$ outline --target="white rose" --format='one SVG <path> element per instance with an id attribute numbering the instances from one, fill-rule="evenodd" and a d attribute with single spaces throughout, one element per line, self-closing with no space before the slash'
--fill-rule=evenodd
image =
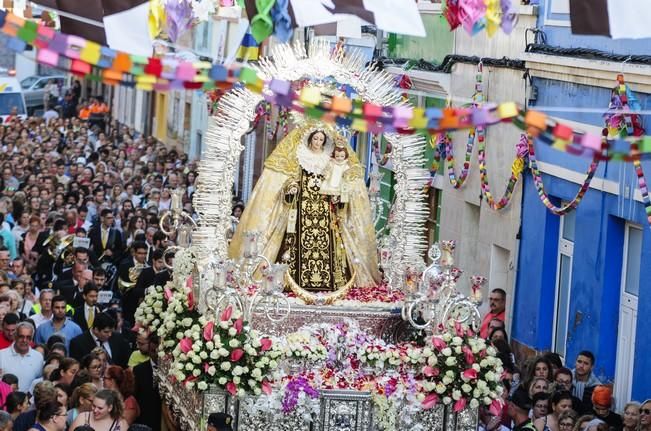
<path id="1" fill-rule="evenodd" d="M 214 348 L 214 343 L 212 341 L 208 341 L 207 343 L 206 341 L 206 348 L 209 350 L 213 350 Z"/>
<path id="2" fill-rule="evenodd" d="M 447 386 L 453 382 L 453 379 L 449 377 L 447 376 L 448 375 L 444 376 L 442 380 L 443 384 Z"/>
<path id="3" fill-rule="evenodd" d="M 212 350 L 209 355 L 211 359 L 218 359 L 219 357 L 219 351 L 217 350 Z"/>
<path id="4" fill-rule="evenodd" d="M 451 334 L 447 333 L 443 334 L 442 338 L 446 343 L 450 342 L 452 338 Z"/>
<path id="5" fill-rule="evenodd" d="M 241 378 L 238 376 L 234 376 L 233 378 L 233 382 L 235 385 L 239 385 L 241 381 Z"/>
<path id="6" fill-rule="evenodd" d="M 208 354 L 204 351 L 202 351 L 199 353 L 199 357 L 204 360 L 208 358 Z"/>
<path id="7" fill-rule="evenodd" d="M 452 400 L 450 397 L 446 396 L 447 397 L 443 397 L 443 402 L 446 406 L 447 405 L 451 404 Z"/>
<path id="8" fill-rule="evenodd" d="M 228 335 L 231 336 L 235 336 L 237 335 L 237 331 L 236 329 L 231 327 L 231 328 L 228 329 Z"/>
<path id="9" fill-rule="evenodd" d="M 197 365 L 201 363 L 201 358 L 197 355 L 196 355 L 192 357 L 192 362 Z"/>
<path id="10" fill-rule="evenodd" d="M 258 396 L 259 395 L 261 394 L 261 389 L 257 387 L 253 389 L 254 393 L 254 395 Z"/>
<path id="11" fill-rule="evenodd" d="M 456 364 L 457 362 L 456 358 L 452 356 L 451 356 L 446 359 L 445 364 L 448 366 L 452 366 Z"/>
<path id="12" fill-rule="evenodd" d="M 240 342 L 236 339 L 231 339 L 229 342 L 229 347 L 234 348 L 238 347 L 240 346 Z"/>
<path id="13" fill-rule="evenodd" d="M 456 336 L 452 338 L 452 344 L 456 346 L 458 346 L 462 345 L 463 341 L 461 337 Z"/>
<path id="14" fill-rule="evenodd" d="M 454 350 L 455 354 L 461 354 L 462 352 L 462 351 L 461 347 L 455 347 Z"/>
<path id="15" fill-rule="evenodd" d="M 184 318 L 182 321 L 182 325 L 186 327 L 188 327 L 192 326 L 192 319 L 190 318 Z"/>
<path id="16" fill-rule="evenodd" d="M 238 376 L 243 374 L 243 370 L 241 366 L 239 366 L 239 365 L 235 367 L 232 372 L 233 375 Z"/>
<path id="17" fill-rule="evenodd" d="M 453 390 L 452 395 L 452 397 L 455 401 L 460 399 L 462 396 L 462 395 L 461 391 L 457 390 Z"/>
<path id="18" fill-rule="evenodd" d="M 472 391 L 472 387 L 468 384 L 467 383 L 462 385 L 461 389 L 464 393 L 468 393 Z"/>
<path id="19" fill-rule="evenodd" d="M 469 405 L 471 409 L 477 409 L 479 406 L 479 401 L 477 399 L 473 398 L 470 402 Z"/>
<path id="20" fill-rule="evenodd" d="M 185 369 L 188 371 L 192 371 L 194 369 L 194 365 L 190 362 L 188 362 L 187 364 L 186 362 Z"/>
<path id="21" fill-rule="evenodd" d="M 185 383 L 186 388 L 191 389 L 194 387 L 195 383 L 192 381 Z"/>
<path id="22" fill-rule="evenodd" d="M 231 368 L 231 363 L 226 361 L 221 363 L 220 368 L 224 371 L 229 371 Z"/>
<path id="23" fill-rule="evenodd" d="M 473 362 L 472 367 L 475 371 L 479 372 L 481 369 L 480 365 L 476 363 L 474 363 Z"/>
<path id="24" fill-rule="evenodd" d="M 452 350 L 448 347 L 446 347 L 440 352 L 445 356 L 450 356 L 452 354 Z"/>
<path id="25" fill-rule="evenodd" d="M 446 390 L 446 386 L 442 383 L 440 382 L 436 384 L 436 386 L 435 391 L 439 394 L 443 394 Z"/>
<path id="26" fill-rule="evenodd" d="M 202 381 L 197 384 L 197 389 L 203 391 L 207 389 L 208 387 L 207 383 Z"/>
<path id="27" fill-rule="evenodd" d="M 218 380 L 218 384 L 224 386 L 228 382 L 227 378 L 223 377 L 220 377 Z"/>
<path id="28" fill-rule="evenodd" d="M 215 375 L 217 370 L 216 370 L 215 366 L 211 365 L 210 365 L 207 371 L 210 376 L 214 376 Z"/>
<path id="29" fill-rule="evenodd" d="M 221 348 L 220 350 L 219 348 L 219 355 L 223 357 L 225 357 L 229 356 L 229 352 L 225 348 Z"/>
<path id="30" fill-rule="evenodd" d="M 192 376 L 198 377 L 201 373 L 202 372 L 198 369 L 194 369 L 196 370 L 193 370 L 192 374 L 194 375 Z"/>
<path id="31" fill-rule="evenodd" d="M 258 379 L 261 377 L 262 377 L 262 373 L 260 369 L 258 368 L 257 368 L 253 370 L 251 374 L 252 377 Z"/>
<path id="32" fill-rule="evenodd" d="M 220 328 L 224 329 L 228 329 L 230 325 L 230 322 L 228 321 L 220 321 L 219 326 Z"/>

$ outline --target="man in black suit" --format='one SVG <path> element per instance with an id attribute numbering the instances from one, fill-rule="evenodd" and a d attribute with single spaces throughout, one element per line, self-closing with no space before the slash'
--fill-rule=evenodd
<path id="1" fill-rule="evenodd" d="M 65 297 L 67 303 L 74 307 L 82 306 L 84 302 L 83 293 L 85 285 L 92 280 L 92 271 L 88 270 L 87 265 L 80 262 L 74 262 L 72 270 L 72 278 L 68 279 L 60 280 L 54 283 L 53 288 L 59 294 Z"/>
<path id="2" fill-rule="evenodd" d="M 156 275 L 165 269 L 163 254 L 164 253 L 162 249 L 156 249 L 152 254 L 152 266 L 144 269 L 141 272 L 134 287 L 126 292 L 123 297 L 123 304 L 124 318 L 129 322 L 134 323 L 134 315 L 137 308 L 140 303 L 144 298 L 145 294 L 147 288 L 155 284 Z"/>
<path id="3" fill-rule="evenodd" d="M 92 329 L 86 331 L 71 340 L 70 345 L 70 356 L 80 361 L 96 347 L 102 347 L 108 354 L 109 363 L 126 368 L 131 351 L 128 343 L 121 334 L 114 332 L 116 325 L 115 320 L 105 313 L 100 313 L 95 316 Z"/>
<path id="4" fill-rule="evenodd" d="M 131 256 L 125 259 L 120 265 L 118 269 L 118 286 L 123 294 L 134 287 L 142 270 L 147 266 L 147 245 L 141 241 L 136 241 L 131 246 Z M 135 267 L 139 267 L 143 269 L 133 275 L 131 269 Z"/>
<path id="5" fill-rule="evenodd" d="M 111 209 L 106 208 L 101 211 L 101 224 L 90 229 L 89 236 L 91 245 L 91 249 L 98 258 L 99 264 L 108 261 L 115 265 L 119 264 L 122 257 L 124 247 L 121 233 L 116 229 L 112 227 L 114 222 L 114 216 Z"/>
<path id="6" fill-rule="evenodd" d="M 155 333 L 151 333 L 148 337 L 149 347 L 149 352 L 155 352 L 149 355 L 151 359 L 135 366 L 133 371 L 135 382 L 135 397 L 140 407 L 140 416 L 136 419 L 136 423 L 147 425 L 153 430 L 161 430 L 162 402 L 157 382 L 154 377 L 154 372 L 157 366 L 158 357 L 156 353 L 160 342 L 159 338 Z"/>
<path id="7" fill-rule="evenodd" d="M 88 282 L 83 289 L 83 295 L 84 304 L 74 309 L 73 321 L 79 325 L 82 331 L 86 331 L 91 328 L 92 328 L 95 318 L 100 312 L 99 308 L 96 306 L 98 298 L 98 287 L 92 282 Z"/>

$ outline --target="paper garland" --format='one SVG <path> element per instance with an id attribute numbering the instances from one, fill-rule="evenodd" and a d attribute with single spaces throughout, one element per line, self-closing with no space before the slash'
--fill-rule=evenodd
<path id="1" fill-rule="evenodd" d="M 470 35 L 475 35 L 485 29 L 490 38 L 501 28 L 506 34 L 510 34 L 514 28 L 517 17 L 517 12 L 511 0 L 447 0 L 443 14 L 450 26 L 450 30 L 454 30 L 460 26 Z"/>
<path id="2" fill-rule="evenodd" d="M 536 111 L 526 111 L 513 102 L 498 104 L 486 104 L 480 107 L 454 108 L 414 108 L 401 104 L 394 106 L 382 106 L 362 101 L 353 94 L 332 97 L 321 93 L 317 87 L 304 86 L 299 92 L 293 91 L 291 82 L 275 79 L 263 81 L 252 68 L 239 65 L 226 66 L 204 62 L 189 62 L 176 59 L 134 56 L 102 46 L 75 36 L 69 36 L 29 20 L 25 20 L 5 11 L 0 11 L 0 30 L 10 37 L 8 46 L 19 53 L 25 50 L 27 42 L 38 49 L 37 61 L 92 80 L 112 85 L 120 84 L 148 91 L 166 91 L 172 89 L 195 89 L 210 90 L 216 87 L 229 88 L 239 81 L 253 92 L 263 93 L 266 100 L 323 121 L 340 124 L 356 131 L 379 133 L 385 132 L 434 134 L 444 131 L 468 129 L 480 126 L 486 127 L 501 122 L 510 122 L 532 135 L 537 141 L 564 152 L 607 160 L 633 161 L 636 157 L 651 158 L 651 136 L 619 138 L 608 142 L 602 150 L 601 136 L 579 132 Z M 633 155 L 632 148 L 634 143 L 638 150 Z"/>
<path id="3" fill-rule="evenodd" d="M 591 163 L 586 174 L 586 178 L 581 187 L 573 199 L 565 205 L 558 207 L 552 203 L 544 189 L 543 179 L 537 164 L 533 140 L 528 138 L 529 165 L 537 192 L 541 201 L 550 211 L 556 215 L 564 215 L 570 212 L 576 208 L 589 188 L 589 186 L 597 170 L 599 163 L 599 159 L 595 157 Z"/>
<path id="4" fill-rule="evenodd" d="M 498 211 L 507 207 L 511 201 L 514 190 L 526 165 L 527 152 L 527 137 L 523 134 L 516 148 L 518 152 L 511 166 L 511 175 L 507 183 L 505 192 L 501 198 L 496 202 L 493 196 L 490 187 L 486 161 L 485 144 L 480 143 L 478 150 L 479 167 L 481 191 L 482 195 L 491 209 Z"/>
<path id="5" fill-rule="evenodd" d="M 617 85 L 612 89 L 608 112 L 604 115 L 605 125 L 603 133 L 607 140 L 611 140 L 618 137 L 637 136 L 643 135 L 644 131 L 640 115 L 635 113 L 642 108 L 635 95 L 625 82 L 623 73 L 617 76 Z M 638 157 L 633 158 L 633 164 L 636 174 L 640 191 L 645 209 L 645 215 L 650 226 L 651 226 L 651 199 L 649 192 L 642 165 Z M 632 144 L 632 153 L 637 153 L 638 149 L 636 144 Z M 622 113 L 621 111 L 631 111 L 631 114 Z"/>
<path id="6" fill-rule="evenodd" d="M 454 149 L 452 137 L 447 133 L 440 133 L 441 140 L 440 144 L 445 146 L 446 160 L 448 164 L 448 175 L 450 183 L 455 189 L 462 187 L 466 180 L 470 172 L 470 163 L 475 143 L 475 139 L 479 141 L 481 146 L 485 139 L 485 128 L 482 126 L 478 126 L 469 130 L 466 145 L 464 161 L 462 170 L 457 179 L 455 171 L 455 166 Z M 484 102 L 483 89 L 483 66 L 481 62 L 477 66 L 475 81 L 475 91 L 472 97 L 472 108 L 478 108 Z"/>

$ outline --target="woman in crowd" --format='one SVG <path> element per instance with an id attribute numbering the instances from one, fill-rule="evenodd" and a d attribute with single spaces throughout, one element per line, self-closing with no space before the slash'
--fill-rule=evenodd
<path id="1" fill-rule="evenodd" d="M 534 378 L 545 378 L 550 384 L 553 380 L 552 367 L 550 363 L 547 359 L 541 356 L 535 358 L 529 369 L 529 382 Z"/>
<path id="2" fill-rule="evenodd" d="M 549 382 L 545 378 L 539 377 L 535 377 L 531 382 L 528 388 L 528 392 L 531 399 L 537 393 L 542 392 L 549 393 Z"/>
<path id="3" fill-rule="evenodd" d="M 559 431 L 572 431 L 577 421 L 577 414 L 572 410 L 568 410 L 561 413 L 558 420 L 559 426 Z"/>
<path id="4" fill-rule="evenodd" d="M 78 361 L 73 358 L 67 357 L 62 359 L 60 363 L 58 368 L 52 372 L 49 379 L 55 383 L 61 383 L 67 385 L 72 385 L 75 378 L 80 368 Z"/>
<path id="5" fill-rule="evenodd" d="M 647 399 L 647 400 L 643 402 L 640 408 L 640 422 L 639 431 L 651 431 L 651 399 Z"/>
<path id="6" fill-rule="evenodd" d="M 34 249 L 35 246 L 40 233 L 43 227 L 41 219 L 35 215 L 30 218 L 28 231 L 24 235 L 20 247 L 21 255 L 27 268 L 31 268 L 35 267 L 39 254 Z"/>
<path id="7" fill-rule="evenodd" d="M 12 417 L 14 420 L 19 414 L 23 413 L 29 409 L 29 398 L 25 392 L 16 391 L 9 394 L 5 402 L 5 409 Z"/>
<path id="8" fill-rule="evenodd" d="M 56 396 L 56 400 L 64 406 L 68 407 L 68 402 L 70 395 L 70 386 L 66 384 L 62 383 L 57 383 L 55 384 Z"/>
<path id="9" fill-rule="evenodd" d="M 140 408 L 134 396 L 135 384 L 133 373 L 130 369 L 124 369 L 116 365 L 112 365 L 107 368 L 103 378 L 105 388 L 120 392 L 121 395 L 124 401 L 124 412 L 123 417 L 130 426 L 140 415 Z"/>
<path id="10" fill-rule="evenodd" d="M 559 431 L 559 418 L 562 413 L 566 411 L 570 411 L 572 408 L 572 397 L 570 393 L 566 391 L 558 391 L 553 394 L 551 400 L 551 413 L 534 421 L 534 425 L 538 431 Z"/>
<path id="11" fill-rule="evenodd" d="M 95 385 L 99 389 L 103 388 L 101 379 L 102 373 L 102 359 L 98 355 L 92 352 L 82 359 L 81 366 L 81 370 L 79 374 L 81 381 L 91 383 Z"/>
<path id="12" fill-rule="evenodd" d="M 65 419 L 67 415 L 65 407 L 57 401 L 49 401 L 44 404 L 39 406 L 39 409 L 37 415 L 37 421 L 29 431 L 62 431 L 66 430 L 66 421 Z"/>
<path id="13" fill-rule="evenodd" d="M 96 431 L 126 431 L 129 426 L 123 416 L 124 408 L 120 393 L 115 390 L 104 389 L 97 392 L 93 400 L 92 412 L 85 413 L 78 416 L 76 420 L 72 423 L 72 429 L 82 425 L 89 425 Z"/>
<path id="14" fill-rule="evenodd" d="M 624 409 L 623 420 L 623 424 L 622 431 L 636 431 L 640 424 L 640 405 L 635 402 L 630 402 L 625 405 Z"/>
<path id="15" fill-rule="evenodd" d="M 551 412 L 549 410 L 550 395 L 545 392 L 537 392 L 532 398 L 532 415 L 531 419 L 534 421 L 547 415 Z"/>
<path id="16" fill-rule="evenodd" d="M 67 414 L 67 423 L 69 427 L 79 415 L 88 412 L 92 411 L 93 398 L 97 392 L 97 388 L 91 383 L 84 383 L 74 389 L 69 403 L 71 407 Z"/>

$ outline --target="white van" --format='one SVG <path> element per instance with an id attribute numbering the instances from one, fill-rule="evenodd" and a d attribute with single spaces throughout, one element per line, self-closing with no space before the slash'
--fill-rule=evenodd
<path id="1" fill-rule="evenodd" d="M 9 115 L 15 115 L 23 119 L 27 118 L 26 106 L 24 97 L 21 86 L 17 79 L 14 77 L 0 76 L 0 116 L 3 124 Z"/>

